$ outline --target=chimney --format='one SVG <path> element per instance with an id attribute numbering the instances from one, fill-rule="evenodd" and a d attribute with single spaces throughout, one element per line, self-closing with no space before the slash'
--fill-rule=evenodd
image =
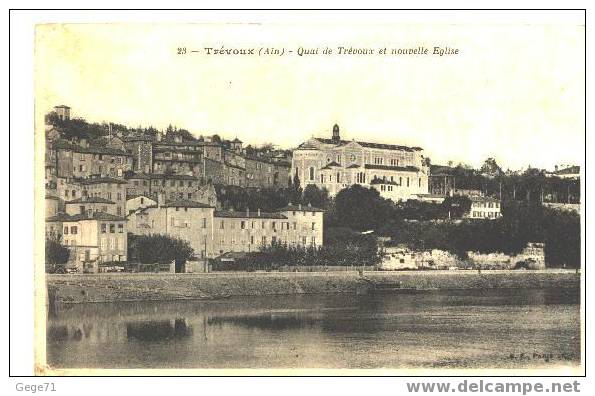
<path id="1" fill-rule="evenodd" d="M 298 206 L 299 210 L 302 210 L 302 205 L 301 202 Z"/>
<path id="2" fill-rule="evenodd" d="M 258 217 L 262 216 L 261 215 L 261 212 L 260 207 L 257 212 Z"/>
<path id="3" fill-rule="evenodd" d="M 250 211 L 248 207 L 246 210 L 246 216 L 249 217 L 250 215 Z"/>

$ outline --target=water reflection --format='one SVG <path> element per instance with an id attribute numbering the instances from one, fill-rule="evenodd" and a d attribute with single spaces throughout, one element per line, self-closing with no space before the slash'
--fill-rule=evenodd
<path id="1" fill-rule="evenodd" d="M 192 330 L 184 318 L 167 321 L 144 321 L 128 323 L 126 325 L 126 329 L 127 339 L 131 340 L 148 341 L 161 341 L 192 336 Z"/>
<path id="2" fill-rule="evenodd" d="M 70 305 L 61 307 L 48 319 L 47 334 L 48 363 L 55 367 L 239 367 L 440 367 L 453 365 L 463 367 L 532 367 L 542 365 L 543 361 L 511 360 L 509 356 L 532 355 L 564 356 L 564 364 L 580 362 L 580 326 L 579 293 L 556 290 L 500 290 L 448 291 L 377 296 L 327 295 L 255 297 L 213 301 L 155 302 Z M 560 364 L 559 360 L 554 359 L 546 364 Z"/>

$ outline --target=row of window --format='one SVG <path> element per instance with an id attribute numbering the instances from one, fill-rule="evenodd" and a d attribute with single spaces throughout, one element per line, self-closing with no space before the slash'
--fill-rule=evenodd
<path id="1" fill-rule="evenodd" d="M 94 210 L 92 209 L 94 208 L 81 205 L 79 207 L 79 213 L 82 214 L 86 213 L 87 209 L 89 209 Z M 103 205 L 100 209 L 95 208 L 94 212 L 99 212 L 108 213 L 108 209 L 107 205 Z M 117 215 L 121 216 L 122 214 L 122 207 L 117 205 L 116 210 Z"/>
<path id="2" fill-rule="evenodd" d="M 194 154 L 187 154 L 179 152 L 167 152 L 163 153 L 163 157 L 169 158 L 183 160 L 189 159 L 192 160 L 199 160 L 200 158 L 200 153 Z"/>
<path id="3" fill-rule="evenodd" d="M 473 216 L 471 217 L 478 218 L 484 218 L 495 219 L 501 217 L 501 214 L 497 212 L 489 212 L 477 211 L 473 211 Z"/>
<path id="4" fill-rule="evenodd" d="M 110 157 L 110 163 L 115 164 L 122 164 L 126 162 L 130 162 L 128 160 L 122 157 L 117 156 L 115 157 Z M 95 160 L 99 160 L 102 161 L 103 159 L 103 155 L 101 154 L 94 154 L 92 158 Z M 85 161 L 85 154 L 80 154 L 80 158 L 79 156 L 80 161 Z"/>
<path id="5" fill-rule="evenodd" d="M 255 169 L 260 170 L 262 170 L 264 164 L 259 162 L 256 162 L 255 165 Z M 272 172 L 272 167 L 273 166 L 269 165 L 267 167 L 267 172 Z"/>
<path id="6" fill-rule="evenodd" d="M 239 229 L 254 229 L 258 226 L 256 221 L 249 221 L 241 220 L 239 223 Z M 279 222 L 280 226 L 280 230 L 291 230 L 289 229 L 297 230 L 297 222 L 292 223 L 282 221 L 284 222 Z M 272 220 L 270 226 L 272 230 L 277 230 L 277 222 Z M 225 229 L 226 220 L 220 220 L 219 229 Z M 236 229 L 236 221 L 228 221 L 231 229 Z M 266 221 L 258 222 L 260 225 L 260 229 L 266 229 Z M 311 230 L 316 230 L 316 222 L 311 222 L 310 227 Z"/>
<path id="7" fill-rule="evenodd" d="M 182 219 L 170 218 L 170 224 L 171 226 L 188 228 L 190 223 L 187 219 Z M 204 228 L 203 229 L 207 228 L 207 219 L 202 217 L 201 222 L 201 228 Z"/>
<path id="8" fill-rule="evenodd" d="M 498 208 L 500 207 L 500 203 L 498 202 L 473 202 L 472 205 L 472 207 L 481 208 Z"/>
<path id="9" fill-rule="evenodd" d="M 70 229 L 70 234 L 75 235 L 78 233 L 78 228 L 77 226 L 73 226 L 67 227 L 69 226 L 64 226 L 63 233 L 64 235 L 68 235 Z"/>
<path id="10" fill-rule="evenodd" d="M 124 249 L 125 245 L 125 240 L 121 240 L 120 238 L 115 238 L 113 237 L 107 238 L 104 237 L 100 239 L 100 246 L 101 250 L 105 250 L 109 248 L 111 250 L 117 250 Z"/>
<path id="11" fill-rule="evenodd" d="M 221 236 L 220 241 L 219 241 L 222 246 L 229 242 L 232 246 L 236 244 L 236 242 L 240 242 L 240 244 L 246 244 L 247 242 L 251 245 L 257 244 L 266 245 L 269 243 L 267 236 L 263 236 L 259 239 L 255 238 L 254 236 L 250 236 L 250 240 L 245 240 L 237 241 L 233 235 L 229 240 L 225 236 Z M 291 242 L 275 236 L 272 236 L 270 240 L 271 244 L 278 243 L 284 244 L 285 243 L 290 243 L 294 244 L 302 242 L 300 243 L 305 246 L 308 242 L 308 237 L 304 236 L 296 238 L 295 241 Z M 310 245 L 316 245 L 316 238 L 317 237 L 313 236 L 309 238 Z"/>
<path id="12" fill-rule="evenodd" d="M 110 167 L 110 168 L 106 169 L 108 170 L 108 174 L 113 175 L 117 174 L 120 178 L 121 177 L 123 173 L 121 168 L 119 168 L 115 169 Z M 78 172 L 87 172 L 88 170 L 87 166 L 85 165 L 79 165 L 78 168 Z M 100 166 L 98 166 L 98 172 L 99 174 L 103 174 L 103 168 L 100 164 Z M 75 165 L 73 168 L 73 172 L 77 172 L 77 168 Z"/>
<path id="13" fill-rule="evenodd" d="M 335 181 L 336 183 L 340 183 L 341 181 L 340 173 L 338 172 L 337 171 Z M 321 174 L 321 183 L 326 183 L 326 176 L 325 174 Z M 333 175 L 331 174 L 329 175 L 328 176 L 328 182 L 331 183 L 333 182 Z"/>
<path id="14" fill-rule="evenodd" d="M 152 186 L 157 186 L 161 185 L 163 187 L 167 186 L 166 185 L 166 180 L 153 180 Z M 183 180 L 179 180 L 177 184 L 180 188 L 185 186 L 185 182 Z M 194 181 L 187 181 L 186 184 L 189 187 L 193 187 L 194 183 Z M 176 186 L 176 181 L 171 179 L 170 184 L 171 188 Z M 139 186 L 140 184 L 139 180 L 134 180 L 133 183 L 134 186 Z M 150 183 L 146 180 L 142 180 L 142 186 L 146 186 Z"/>
<path id="15" fill-rule="evenodd" d="M 125 245 L 125 242 L 120 240 L 119 238 L 115 238 L 102 238 L 100 241 L 100 246 L 102 250 L 106 250 L 108 248 L 114 250 L 124 249 Z M 64 246 L 77 246 L 77 242 L 76 239 L 70 239 L 64 238 Z"/>
<path id="16" fill-rule="evenodd" d="M 100 225 L 100 229 L 102 234 L 107 233 L 108 227 L 109 229 L 109 233 L 115 233 L 116 231 L 116 224 L 114 223 L 101 223 Z M 124 231 L 124 226 L 122 223 L 118 224 L 117 225 L 118 233 L 123 233 Z"/>
<path id="17" fill-rule="evenodd" d="M 174 192 L 170 192 L 169 195 L 169 199 L 171 200 L 188 198 L 186 199 L 191 200 L 194 198 L 194 193 Z M 147 191 L 142 191 L 138 192 L 138 191 L 133 192 L 128 190 L 128 194 L 133 195 L 140 194 L 157 199 L 158 195 L 158 193 L 156 192 L 150 193 Z M 143 201 L 141 198 L 141 203 L 142 205 Z M 187 207 L 186 210 L 187 212 Z"/>
<path id="18" fill-rule="evenodd" d="M 77 196 L 77 191 L 75 190 L 64 190 L 64 194 L 65 198 L 70 198 L 75 199 Z M 90 193 L 85 190 L 83 190 L 81 196 L 84 197 L 101 197 L 101 193 L 98 192 Z M 119 192 L 115 194 L 116 200 L 120 201 L 121 200 L 123 199 L 123 194 Z M 106 195 L 107 199 L 112 200 L 113 196 L 111 192 L 107 192 Z"/>
<path id="19" fill-rule="evenodd" d="M 358 172 L 356 175 L 356 183 L 360 183 L 361 184 L 366 183 L 366 174 L 363 172 Z"/>

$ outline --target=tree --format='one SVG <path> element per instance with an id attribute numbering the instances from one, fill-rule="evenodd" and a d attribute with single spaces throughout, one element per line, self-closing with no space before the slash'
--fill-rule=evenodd
<path id="1" fill-rule="evenodd" d="M 547 210 L 544 217 L 544 236 L 546 265 L 550 267 L 561 267 L 580 268 L 581 264 L 581 253 L 580 216 L 576 213 L 551 210 Z"/>
<path id="2" fill-rule="evenodd" d="M 45 252 L 45 258 L 46 264 L 66 264 L 69 258 L 70 254 L 69 249 L 62 245 L 60 236 L 51 235 L 46 237 Z"/>
<path id="3" fill-rule="evenodd" d="M 364 188 L 357 184 L 340 191 L 335 198 L 335 208 L 334 212 L 336 224 L 340 226 L 345 226 L 357 231 L 374 230 L 379 228 L 389 220 L 393 214 L 393 205 L 391 201 L 382 198 L 377 190 L 369 188 Z"/>
<path id="4" fill-rule="evenodd" d="M 329 205 L 329 196 L 328 191 L 324 188 L 320 189 L 315 185 L 311 184 L 307 185 L 303 192 L 303 196 L 301 202 L 305 205 L 309 204 L 315 207 L 320 208 L 326 209 Z"/>
<path id="5" fill-rule="evenodd" d="M 468 197 L 464 196 L 459 196 L 455 195 L 455 196 L 445 198 L 441 205 L 443 211 L 452 218 L 460 218 L 469 213 L 471 206 L 471 201 Z"/>
<path id="6" fill-rule="evenodd" d="M 293 179 L 293 187 L 296 191 L 300 189 L 300 180 L 298 175 L 297 172 L 296 172 Z"/>
<path id="7" fill-rule="evenodd" d="M 190 259 L 194 256 L 194 251 L 187 241 L 161 234 L 141 235 L 138 236 L 129 234 L 128 255 L 133 258 L 144 264 L 163 263 L 170 263 L 175 260 L 178 263 L 183 263 Z"/>
<path id="8" fill-rule="evenodd" d="M 493 177 L 502 175 L 503 173 L 502 169 L 497 164 L 495 159 L 490 157 L 490 158 L 486 159 L 484 163 L 480 169 L 481 174 Z"/>

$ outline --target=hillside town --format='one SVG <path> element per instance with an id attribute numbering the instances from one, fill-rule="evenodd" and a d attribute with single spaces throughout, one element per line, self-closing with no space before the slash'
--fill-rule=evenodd
<path id="1" fill-rule="evenodd" d="M 522 187 L 532 170 L 523 173 L 505 172 L 490 158 L 478 172 L 461 165 L 434 165 L 422 148 L 355 140 L 353 136 L 343 136 L 338 124 L 333 125 L 327 136 L 312 137 L 292 150 L 272 146 L 254 147 L 235 137 L 229 140 L 216 134 L 197 137 L 185 130 L 169 127 L 165 132 L 150 128 L 132 129 L 112 123 L 99 126 L 71 117 L 71 108 L 61 104 L 45 117 L 45 213 L 46 243 L 63 252 L 60 259 L 53 259 L 48 271 L 97 273 L 128 268 L 134 262 L 140 271 L 142 261 L 166 261 L 154 258 L 142 259 L 142 241 L 155 236 L 164 236 L 183 243 L 189 249 L 185 257 L 178 258 L 174 252 L 170 272 L 208 272 L 214 262 L 227 269 L 248 269 L 251 254 L 273 254 L 280 248 L 290 251 L 292 260 L 304 259 L 328 246 L 326 231 L 331 230 L 331 242 L 336 242 L 337 229 L 348 228 L 359 243 L 374 233 L 373 259 L 369 263 L 385 269 L 422 268 L 440 263 L 449 268 L 462 264 L 455 254 L 428 246 L 415 247 L 417 240 L 400 240 L 390 232 L 418 226 L 419 220 L 430 220 L 435 228 L 449 224 L 481 224 L 502 218 L 504 200 L 538 200 L 540 205 L 561 212 L 579 213 L 580 208 L 580 168 L 571 164 L 537 175 L 550 183 Z M 545 241 L 527 240 L 512 255 L 481 248 L 492 256 L 483 257 L 479 252 L 464 253 L 476 263 L 501 261 L 510 266 L 520 262 L 543 268 L 545 264 Z M 364 198 L 360 207 L 387 207 L 390 214 L 382 223 L 367 225 L 365 220 L 358 222 L 356 213 L 340 206 L 347 194 L 358 194 L 359 188 L 372 198 Z M 383 233 L 380 228 L 388 228 L 395 210 L 404 222 Z M 339 252 L 323 263 L 330 268 L 342 259 Z M 263 260 L 263 256 L 254 256 L 252 260 Z M 229 262 L 248 263 L 229 266 Z"/>

